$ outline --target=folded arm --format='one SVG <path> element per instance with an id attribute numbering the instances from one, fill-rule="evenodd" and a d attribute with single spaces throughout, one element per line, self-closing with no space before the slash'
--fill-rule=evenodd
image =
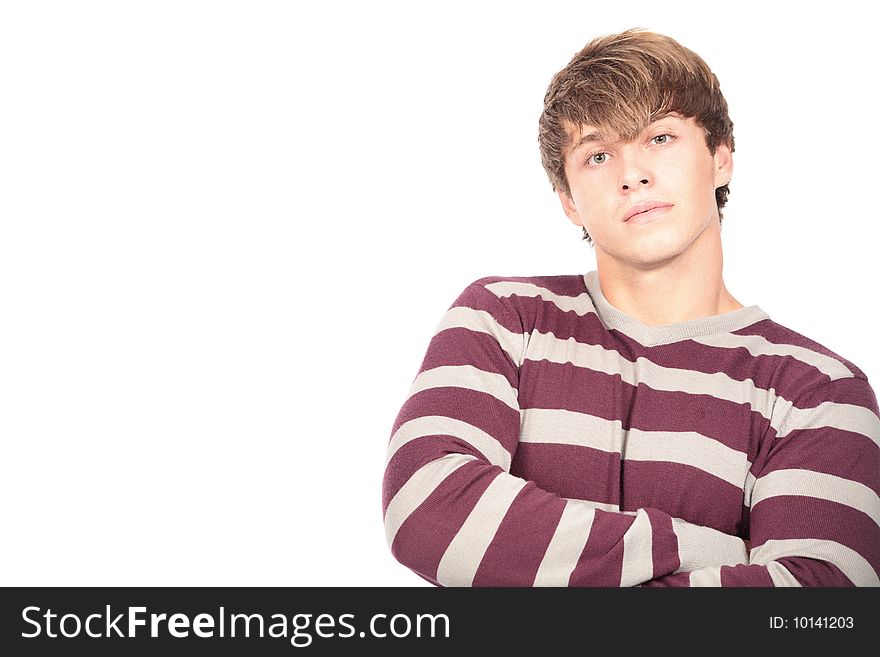
<path id="1" fill-rule="evenodd" d="M 748 565 L 714 567 L 657 578 L 648 584 L 654 586 L 880 586 L 880 422 L 875 394 L 865 378 L 855 377 L 831 381 L 813 388 L 785 408 L 760 462 L 754 463 L 746 491 L 750 512 L 750 552 Z"/>
<path id="2" fill-rule="evenodd" d="M 427 580 L 445 586 L 632 586 L 668 576 L 747 563 L 745 541 L 710 528 L 694 525 L 652 508 L 625 513 L 607 505 L 562 498 L 508 472 L 519 438 L 518 376 L 524 349 L 524 332 L 517 316 L 491 291 L 477 283 L 469 285 L 443 317 L 407 399 L 396 419 L 388 450 L 383 487 L 383 508 L 388 542 L 395 557 Z"/>

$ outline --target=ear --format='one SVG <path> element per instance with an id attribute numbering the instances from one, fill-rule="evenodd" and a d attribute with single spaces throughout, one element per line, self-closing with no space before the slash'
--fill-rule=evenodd
<path id="1" fill-rule="evenodd" d="M 732 177 L 733 165 L 732 153 L 730 149 L 729 145 L 722 143 L 717 146 L 713 157 L 715 170 L 715 188 L 723 186 L 729 183 Z"/>
<path id="2" fill-rule="evenodd" d="M 556 191 L 562 205 L 563 211 L 573 224 L 579 226 L 583 226 L 583 224 L 578 211 L 571 197 L 562 189 L 557 189 Z"/>

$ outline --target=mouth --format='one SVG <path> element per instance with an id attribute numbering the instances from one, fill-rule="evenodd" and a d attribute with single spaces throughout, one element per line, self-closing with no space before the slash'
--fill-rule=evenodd
<path id="1" fill-rule="evenodd" d="M 673 206 L 673 204 L 656 201 L 650 201 L 638 204 L 630 208 L 627 212 L 624 218 L 624 223 L 640 223 L 653 218 L 667 209 Z"/>

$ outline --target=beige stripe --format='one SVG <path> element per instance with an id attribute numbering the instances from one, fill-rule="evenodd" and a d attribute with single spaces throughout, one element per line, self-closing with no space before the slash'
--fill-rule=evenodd
<path id="1" fill-rule="evenodd" d="M 653 562 L 652 529 L 649 517 L 645 511 L 639 509 L 633 522 L 623 536 L 624 546 L 620 586 L 634 586 L 651 580 L 653 576 Z"/>
<path id="2" fill-rule="evenodd" d="M 515 295 L 522 297 L 540 298 L 553 303 L 564 312 L 572 311 L 582 316 L 590 312 L 595 313 L 591 300 L 588 294 L 584 292 L 575 297 L 556 294 L 546 288 L 530 283 L 514 281 L 499 281 L 485 285 L 499 298 L 506 298 Z"/>
<path id="3" fill-rule="evenodd" d="M 785 403 L 788 412 L 777 435 L 780 439 L 795 430 L 819 428 L 834 428 L 864 435 L 880 447 L 880 418 L 869 409 L 862 406 L 828 401 L 811 408 L 795 408 L 790 401 L 779 399 Z"/>
<path id="4" fill-rule="evenodd" d="M 775 587 L 802 587 L 800 583 L 783 565 L 776 561 L 771 561 L 766 567 L 768 572 Z"/>
<path id="5" fill-rule="evenodd" d="M 575 500 L 568 500 L 553 536 L 536 574 L 534 587 L 561 587 L 568 586 L 571 575 L 580 559 L 592 528 L 595 512 L 591 506 Z"/>
<path id="6" fill-rule="evenodd" d="M 466 463 L 476 460 L 475 456 L 459 454 L 450 454 L 434 461 L 427 463 L 416 471 L 398 491 L 387 506 L 385 514 L 385 524 L 386 538 L 390 548 L 400 527 L 416 508 L 420 506 L 448 476 Z"/>
<path id="7" fill-rule="evenodd" d="M 750 562 L 754 564 L 767 565 L 771 562 L 788 557 L 802 557 L 810 559 L 817 559 L 831 563 L 841 570 L 848 579 L 858 586 L 880 586 L 880 579 L 871 565 L 862 555 L 848 547 L 833 541 L 814 539 L 787 539 L 783 540 L 769 540 L 751 551 Z"/>
<path id="8" fill-rule="evenodd" d="M 409 392 L 409 396 L 424 390 L 445 387 L 462 388 L 487 393 L 519 412 L 519 407 L 516 388 L 512 387 L 507 378 L 500 374 L 482 370 L 470 365 L 459 366 L 442 366 L 423 371 L 414 381 Z"/>
<path id="9" fill-rule="evenodd" d="M 563 409 L 528 408 L 521 411 L 521 424 L 520 441 L 531 443 L 550 443 L 583 446 L 607 452 L 620 452 L 621 444 L 622 426 L 619 420 L 608 420 L 587 414 Z"/>
<path id="10" fill-rule="evenodd" d="M 462 306 L 450 308 L 443 316 L 435 331 L 435 335 L 450 328 L 464 328 L 493 336 L 515 364 L 521 367 L 525 344 L 525 334 L 516 332 L 512 332 L 500 324 L 496 320 L 489 312 Z"/>
<path id="11" fill-rule="evenodd" d="M 720 567 L 712 567 L 690 572 L 689 583 L 691 587 L 721 587 L 721 571 Z"/>
<path id="12" fill-rule="evenodd" d="M 596 501 L 586 500 L 579 498 L 560 498 L 570 501 L 575 501 L 586 504 L 590 508 L 594 510 L 600 510 L 628 515 L 635 515 L 637 511 L 620 511 L 619 504 L 605 503 Z"/>
<path id="13" fill-rule="evenodd" d="M 756 481 L 752 495 L 752 509 L 764 500 L 775 496 L 794 495 L 827 500 L 844 505 L 868 515 L 880 527 L 880 497 L 870 488 L 860 483 L 829 474 L 800 469 L 785 469 L 771 472 Z"/>
<path id="14" fill-rule="evenodd" d="M 541 333 L 536 330 L 532 332 L 529 344 L 528 357 L 530 361 L 546 360 L 561 364 L 569 363 L 577 367 L 614 376 L 619 375 L 622 381 L 633 386 L 642 383 L 655 390 L 672 391 L 711 396 L 738 404 L 749 404 L 752 409 L 770 420 L 770 410 L 777 398 L 775 391 L 757 387 L 751 379 L 739 381 L 722 372 L 706 373 L 688 369 L 664 367 L 642 357 L 633 362 L 626 359 L 617 352 L 600 346 L 559 339 L 551 333 Z"/>
<path id="15" fill-rule="evenodd" d="M 471 586 L 475 575 L 485 553 L 513 501 L 527 482 L 521 479 L 502 473 L 495 478 L 485 491 L 447 548 L 438 566 L 437 581 L 444 587 L 461 586 Z"/>
<path id="16" fill-rule="evenodd" d="M 611 420 L 564 409 L 548 409 L 528 408 L 521 411 L 522 424 L 519 442 L 584 446 L 610 453 L 622 453 L 625 460 L 642 461 L 674 462 L 698 468 L 738 487 L 743 487 L 750 466 L 745 453 L 731 448 L 713 439 L 694 432 L 657 432 L 632 429 L 623 432 L 620 420 Z M 624 449 L 621 442 L 628 434 L 627 442 Z"/>
<path id="17" fill-rule="evenodd" d="M 755 476 L 750 472 L 748 472 L 745 479 L 744 492 L 744 506 L 751 508 L 752 506 L 752 500 L 753 490 L 756 480 Z"/>
<path id="18" fill-rule="evenodd" d="M 680 565 L 675 572 L 688 572 L 726 565 L 739 565 L 748 563 L 748 555 L 744 541 L 738 537 L 729 535 L 710 527 L 692 524 L 673 516 L 672 521 L 672 527 L 677 539 Z"/>
<path id="19" fill-rule="evenodd" d="M 412 440 L 426 436 L 453 436 L 467 443 L 483 454 L 490 463 L 501 467 L 506 471 L 510 470 L 511 455 L 495 437 L 470 424 L 456 419 L 443 416 L 424 416 L 407 421 L 401 425 L 391 438 L 387 450 L 386 464 L 401 447 Z"/>

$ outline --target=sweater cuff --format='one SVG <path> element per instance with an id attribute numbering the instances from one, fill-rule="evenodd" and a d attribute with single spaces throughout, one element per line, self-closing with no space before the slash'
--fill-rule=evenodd
<path id="1" fill-rule="evenodd" d="M 673 530 L 677 538 L 680 566 L 675 572 L 689 572 L 704 568 L 748 564 L 748 553 L 744 541 L 738 537 L 729 535 L 709 527 L 692 524 L 679 519 L 672 518 Z"/>

